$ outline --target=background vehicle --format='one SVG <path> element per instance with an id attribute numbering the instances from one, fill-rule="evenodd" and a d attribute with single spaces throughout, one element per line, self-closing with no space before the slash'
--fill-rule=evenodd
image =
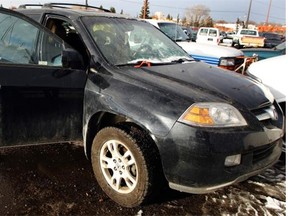
<path id="1" fill-rule="evenodd" d="M 259 30 L 249 29 L 240 29 L 233 37 L 232 47 L 233 46 L 237 46 L 238 48 L 247 47 L 264 47 L 264 37 L 260 37 L 258 31 Z"/>
<path id="2" fill-rule="evenodd" d="M 202 27 L 198 30 L 196 40 L 197 43 L 213 44 L 214 45 L 219 45 L 220 42 L 222 38 L 220 34 L 220 33 L 219 29 L 215 28 L 207 27 Z"/>
<path id="3" fill-rule="evenodd" d="M 242 53 L 243 52 L 245 56 L 251 56 L 249 57 L 256 56 L 257 56 L 258 60 L 261 60 L 286 54 L 286 42 L 282 42 L 282 43 L 273 48 L 250 48 L 242 49 Z"/>
<path id="4" fill-rule="evenodd" d="M 189 27 L 181 26 L 181 28 L 182 28 L 184 32 L 192 42 L 196 42 L 197 34 L 197 30 L 193 30 Z"/>
<path id="5" fill-rule="evenodd" d="M 264 48 L 272 48 L 282 43 L 283 41 L 282 36 L 276 33 L 268 32 L 260 32 L 259 34 L 260 36 L 265 38 L 264 43 Z"/>
<path id="6" fill-rule="evenodd" d="M 244 56 L 243 52 L 234 48 L 228 47 L 216 46 L 212 46 L 208 44 L 192 43 L 189 40 L 189 39 L 180 26 L 173 22 L 163 20 L 145 19 L 145 21 L 150 23 L 165 33 L 169 37 L 174 41 L 193 57 L 195 60 L 200 61 L 223 68 L 230 70 L 234 70 L 244 63 Z"/>
<path id="7" fill-rule="evenodd" d="M 182 49 L 158 29 L 148 23 L 117 14 L 100 12 L 96 8 L 83 5 L 78 10 L 72 5 L 50 3 L 36 9 L 0 10 L 0 87 L 0 117 L 1 122 L 0 145 L 5 146 L 33 144 L 52 142 L 78 142 L 82 139 L 86 155 L 91 161 L 95 176 L 101 188 L 111 199 L 123 206 L 132 207 L 151 201 L 165 183 L 172 189 L 192 193 L 205 193 L 246 179 L 261 172 L 275 163 L 281 154 L 283 130 L 283 115 L 271 92 L 260 83 L 235 73 L 195 61 Z M 24 15 L 34 17 L 39 23 Z"/>
<path id="8" fill-rule="evenodd" d="M 283 111 L 286 117 L 286 96 L 288 92 L 287 86 L 287 82 L 285 78 L 286 69 L 288 68 L 288 59 L 287 55 L 280 55 L 282 56 L 277 56 L 262 60 L 262 61 L 255 62 L 250 65 L 247 71 L 248 75 L 256 79 L 266 85 L 270 90 L 274 96 L 276 101 L 278 102 Z M 284 143 L 282 157 L 284 160 L 286 157 L 286 134 L 284 137 Z"/>

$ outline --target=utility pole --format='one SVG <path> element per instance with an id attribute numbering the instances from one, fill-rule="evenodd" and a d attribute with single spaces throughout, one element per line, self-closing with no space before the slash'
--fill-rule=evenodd
<path id="1" fill-rule="evenodd" d="M 268 25 L 268 23 L 270 12 L 272 1 L 273 0 L 270 0 L 270 1 L 267 14 L 266 20 L 265 24 Z"/>
<path id="2" fill-rule="evenodd" d="M 252 3 L 252 0 L 250 0 L 248 12 L 247 18 L 245 26 L 245 28 L 248 28 L 248 24 L 250 16 Z"/>
<path id="3" fill-rule="evenodd" d="M 148 0 L 144 0 L 144 4 L 143 13 L 143 17 L 141 18 L 146 19 L 146 12 L 147 8 Z"/>

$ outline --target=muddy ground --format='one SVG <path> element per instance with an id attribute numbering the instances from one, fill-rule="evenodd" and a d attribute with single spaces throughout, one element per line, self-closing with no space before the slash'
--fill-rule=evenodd
<path id="1" fill-rule="evenodd" d="M 0 149 L 0 215 L 97 215 L 179 215 L 274 215 L 286 215 L 286 170 L 285 163 L 280 161 L 270 169 L 266 170 L 263 174 L 253 177 L 246 181 L 217 191 L 206 195 L 194 195 L 168 190 L 163 193 L 163 197 L 156 203 L 133 208 L 124 208 L 116 204 L 112 201 L 102 192 L 94 178 L 90 162 L 86 159 L 83 151 L 83 147 L 77 145 L 67 144 L 55 144 L 51 145 L 44 145 L 25 147 L 16 147 L 5 149 Z"/>

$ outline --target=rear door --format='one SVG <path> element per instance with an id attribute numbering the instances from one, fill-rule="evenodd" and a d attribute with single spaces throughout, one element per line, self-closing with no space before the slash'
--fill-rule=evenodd
<path id="1" fill-rule="evenodd" d="M 211 44 L 215 44 L 217 45 L 220 41 L 220 37 L 219 30 L 214 28 L 207 28 L 203 27 L 199 29 L 197 36 L 196 42 L 200 43 Z"/>
<path id="2" fill-rule="evenodd" d="M 210 28 L 209 31 L 207 39 L 207 41 L 212 43 L 218 45 L 220 41 L 220 34 L 219 30 L 214 28 Z"/>
<path id="3" fill-rule="evenodd" d="M 59 38 L 31 19 L 14 11 L 1 8 L 0 11 L 0 146 L 15 145 L 19 145 L 81 140 L 83 96 L 86 79 L 85 71 L 81 70 L 67 69 L 62 66 L 61 54 L 66 44 Z"/>

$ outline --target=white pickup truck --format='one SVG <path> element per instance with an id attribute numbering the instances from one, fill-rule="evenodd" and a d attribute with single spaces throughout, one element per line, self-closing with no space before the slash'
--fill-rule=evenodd
<path id="1" fill-rule="evenodd" d="M 238 34 L 233 35 L 232 47 L 233 46 L 238 46 L 238 48 L 247 47 L 264 47 L 264 42 L 265 38 L 264 37 L 260 37 L 258 31 L 253 29 L 241 29 L 236 33 Z"/>

